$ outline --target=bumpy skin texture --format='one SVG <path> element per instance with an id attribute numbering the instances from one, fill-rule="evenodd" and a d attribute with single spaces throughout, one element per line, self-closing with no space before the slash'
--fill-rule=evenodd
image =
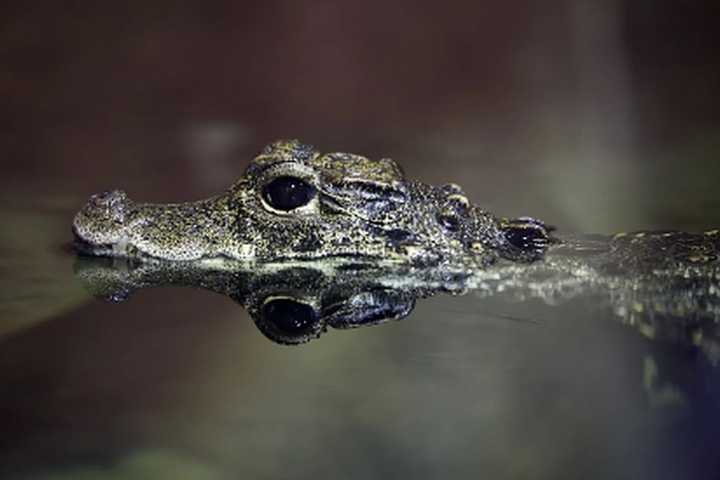
<path id="1" fill-rule="evenodd" d="M 253 160 L 239 180 L 221 195 L 198 202 L 162 205 L 134 203 L 122 190 L 94 195 L 73 221 L 77 250 L 90 255 L 186 261 L 218 258 L 258 262 L 348 257 L 427 265 L 449 260 L 486 267 L 500 258 L 523 262 L 539 259 L 552 240 L 546 227 L 539 221 L 530 218 L 500 219 L 470 203 L 457 185 L 433 186 L 406 180 L 397 164 L 391 159 L 374 160 L 347 153 L 321 153 L 310 146 L 293 140 L 276 142 L 268 146 Z M 263 192 L 277 178 L 296 178 L 314 190 L 308 203 L 290 211 L 275 209 Z"/>

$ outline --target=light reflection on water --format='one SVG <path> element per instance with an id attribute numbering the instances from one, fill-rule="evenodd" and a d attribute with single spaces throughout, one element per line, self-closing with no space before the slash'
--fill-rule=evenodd
<path id="1" fill-rule="evenodd" d="M 172 478 L 303 477 L 320 476 L 349 478 L 466 476 L 556 478 L 704 478 L 719 468 L 715 446 L 720 430 L 718 369 L 693 345 L 654 341 L 619 321 L 604 298 L 594 294 L 580 295 L 552 307 L 537 299 L 521 301 L 510 295 L 441 295 L 421 300 L 406 320 L 346 331 L 333 330 L 304 346 L 288 347 L 269 342 L 254 326 L 246 311 L 228 298 L 197 289 L 174 287 L 141 290 L 117 306 L 89 298 L 72 272 L 73 257 L 58 247 L 65 235 L 67 213 L 47 214 L 39 224 L 51 226 L 39 241 L 3 245 L 3 265 L 17 281 L 6 280 L 2 320 L 28 318 L 28 322 L 3 337 L 0 352 L 1 411 L 4 435 L 0 441 L 0 472 L 8 478 Z M 12 298 L 21 299 L 33 288 L 28 305 L 46 305 L 42 316 L 27 317 L 27 309 L 13 310 Z M 36 212 L 27 211 L 16 220 L 36 226 Z"/>

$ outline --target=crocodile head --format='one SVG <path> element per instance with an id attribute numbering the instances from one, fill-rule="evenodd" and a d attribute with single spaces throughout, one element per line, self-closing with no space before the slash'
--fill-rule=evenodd
<path id="1" fill-rule="evenodd" d="M 349 153 L 322 153 L 309 146 L 294 140 L 276 142 L 268 146 L 253 160 L 239 180 L 220 196 L 195 202 L 163 205 L 135 203 L 119 190 L 94 195 L 74 218 L 73 227 L 77 249 L 85 254 L 146 259 L 185 260 L 224 259 L 255 261 L 309 260 L 347 257 L 357 260 L 377 260 L 426 264 L 456 260 L 486 266 L 501 258 L 517 261 L 531 261 L 541 257 L 552 238 L 542 222 L 529 218 L 501 219 L 470 203 L 460 187 L 454 184 L 435 186 L 406 180 L 399 166 L 391 159 L 373 160 Z"/>

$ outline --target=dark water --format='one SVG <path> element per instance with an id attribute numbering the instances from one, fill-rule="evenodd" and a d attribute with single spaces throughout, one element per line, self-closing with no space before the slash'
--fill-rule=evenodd
<path id="1" fill-rule="evenodd" d="M 188 287 L 164 287 L 138 290 L 125 303 L 113 304 L 93 299 L 73 273 L 76 257 L 63 246 L 69 239 L 69 224 L 77 193 L 39 194 L 26 207 L 6 208 L 0 257 L 3 273 L 0 397 L 0 474 L 7 479 L 122 478 L 470 478 L 716 478 L 720 469 L 720 370 L 712 356 L 693 345 L 654 339 L 639 327 L 622 323 L 604 299 L 588 293 L 551 307 L 540 300 L 520 301 L 500 294 L 484 299 L 472 291 L 462 296 L 440 295 L 420 301 L 407 319 L 348 331 L 330 330 L 319 339 L 297 347 L 278 345 L 263 337 L 242 307 L 227 297 Z"/>
<path id="2" fill-rule="evenodd" d="M 450 478 L 720 479 L 720 369 L 711 338 L 695 336 L 684 342 L 666 341 L 641 324 L 621 320 L 603 295 L 585 294 L 554 305 L 509 295 L 439 295 L 421 301 L 403 321 L 346 331 L 330 330 L 320 338 L 298 348 L 279 345 L 264 337 L 241 306 L 226 296 L 190 287 L 160 287 L 138 291 L 126 302 L 113 304 L 94 299 L 74 274 L 76 256 L 67 250 L 72 215 L 93 192 L 122 187 L 136 201 L 163 202 L 199 199 L 228 187 L 263 145 L 277 138 L 300 138 L 325 150 L 394 157 L 414 180 L 461 183 L 470 199 L 502 216 L 536 216 L 566 231 L 601 233 L 646 229 L 705 230 L 720 227 L 720 122 L 717 2 L 412 2 L 192 2 L 40 2 L 31 7 L 14 1 L 2 2 L 0 20 L 0 309 L 0 479 L 103 479 Z"/>

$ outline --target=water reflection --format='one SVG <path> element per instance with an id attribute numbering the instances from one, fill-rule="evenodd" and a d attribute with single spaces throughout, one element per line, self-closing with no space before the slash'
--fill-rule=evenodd
<path id="1" fill-rule="evenodd" d="M 644 259 L 640 256 L 619 260 L 618 250 L 608 253 L 608 239 L 604 237 L 565 238 L 564 246 L 554 249 L 543 261 L 530 264 L 503 264 L 488 270 L 477 270 L 450 263 L 429 267 L 374 263 L 358 263 L 347 260 L 260 265 L 238 264 L 208 264 L 173 262 L 140 262 L 118 259 L 79 257 L 75 267 L 76 275 L 92 295 L 113 302 L 125 301 L 135 290 L 161 286 L 195 286 L 228 296 L 246 309 L 258 328 L 268 339 L 280 344 L 299 345 L 319 337 L 330 328 L 343 329 L 375 325 L 407 317 L 415 307 L 417 300 L 440 294 L 465 294 L 486 297 L 498 295 L 517 300 L 540 299 L 551 306 L 581 296 L 595 296 L 611 307 L 616 317 L 648 338 L 699 348 L 714 364 L 720 360 L 720 269 L 716 262 L 680 262 L 678 253 L 665 265 L 656 258 Z"/>

